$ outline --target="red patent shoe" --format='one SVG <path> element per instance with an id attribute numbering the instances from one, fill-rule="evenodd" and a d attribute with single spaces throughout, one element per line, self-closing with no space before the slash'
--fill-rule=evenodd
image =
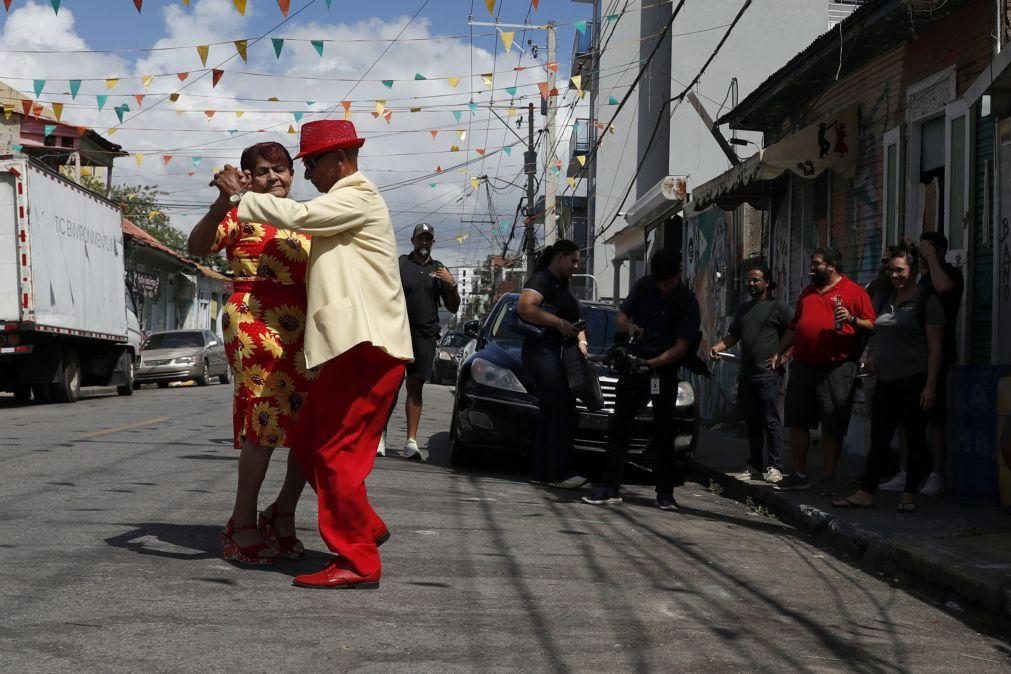
<path id="1" fill-rule="evenodd" d="M 305 550 L 301 541 L 294 535 L 282 537 L 278 535 L 275 522 L 280 519 L 290 519 L 294 522 L 295 513 L 279 513 L 273 504 L 259 514 L 258 527 L 264 539 L 276 548 L 279 554 L 291 559 L 302 559 L 305 555 Z"/>
<path id="2" fill-rule="evenodd" d="M 223 557 L 227 560 L 231 560 L 253 565 L 271 565 L 277 562 L 276 550 L 269 544 L 265 542 L 261 542 L 241 547 L 234 539 L 235 534 L 245 531 L 258 529 L 256 525 L 238 526 L 230 519 L 225 528 L 219 534 L 223 544 Z M 269 551 L 275 554 L 263 554 Z"/>
<path id="3" fill-rule="evenodd" d="M 319 589 L 378 589 L 381 572 L 378 570 L 372 573 L 363 575 L 345 567 L 341 559 L 337 558 L 329 563 L 326 567 L 318 572 L 296 576 L 293 580 L 293 585 L 304 588 Z"/>

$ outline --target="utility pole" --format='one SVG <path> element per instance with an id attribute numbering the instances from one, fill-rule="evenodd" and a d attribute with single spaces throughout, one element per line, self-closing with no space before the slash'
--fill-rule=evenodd
<path id="1" fill-rule="evenodd" d="M 557 66 L 556 53 L 556 24 L 550 23 L 546 25 L 547 41 L 547 87 L 548 91 L 547 102 L 547 113 L 545 143 L 545 206 L 544 213 L 545 245 L 549 245 L 561 238 L 566 238 L 561 230 L 561 220 L 557 215 L 556 198 L 557 189 L 554 169 L 556 160 L 554 148 L 555 142 L 556 97 L 551 94 L 555 91 Z"/>
<path id="2" fill-rule="evenodd" d="M 532 102 L 528 106 L 528 148 L 524 156 L 524 168 L 527 178 L 526 199 L 527 206 L 524 212 L 525 217 L 524 246 L 526 257 L 526 274 L 528 279 L 532 274 L 534 266 L 534 259 L 536 247 L 534 222 L 535 218 L 535 179 L 537 171 L 537 155 L 534 143 L 534 106 Z"/>

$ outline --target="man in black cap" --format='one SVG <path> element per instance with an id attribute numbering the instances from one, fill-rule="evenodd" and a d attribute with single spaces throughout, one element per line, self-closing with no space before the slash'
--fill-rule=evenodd
<path id="1" fill-rule="evenodd" d="M 423 386 L 432 374 L 435 353 L 440 330 L 438 311 L 440 302 L 450 313 L 456 313 L 461 303 L 456 281 L 444 265 L 430 256 L 434 240 L 434 229 L 429 223 L 419 223 L 414 229 L 412 239 L 413 251 L 399 257 L 400 274 L 405 294 L 415 361 L 407 366 L 406 380 L 407 396 L 405 407 L 407 422 L 407 438 L 403 451 L 403 457 L 411 459 L 423 459 L 416 440 L 423 404 Z M 377 453 L 385 457 L 385 433 Z"/>

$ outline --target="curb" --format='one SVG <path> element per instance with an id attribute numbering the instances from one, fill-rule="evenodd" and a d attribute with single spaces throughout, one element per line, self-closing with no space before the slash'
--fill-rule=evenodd
<path id="1" fill-rule="evenodd" d="M 764 506 L 772 516 L 811 535 L 816 543 L 847 557 L 857 565 L 884 573 L 891 577 L 899 576 L 917 589 L 924 590 L 951 612 L 961 614 L 967 611 L 983 622 L 985 628 L 1006 635 L 1011 627 L 1011 580 L 1000 583 L 990 578 L 974 575 L 971 571 L 953 566 L 947 558 L 930 554 L 854 524 L 840 517 L 809 505 L 796 504 L 772 490 L 747 483 L 695 461 L 689 478 L 706 488 L 714 483 L 721 487 L 720 495 L 740 502 Z"/>

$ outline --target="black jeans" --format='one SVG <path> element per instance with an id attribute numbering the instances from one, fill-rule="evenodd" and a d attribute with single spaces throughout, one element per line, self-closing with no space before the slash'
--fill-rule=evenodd
<path id="1" fill-rule="evenodd" d="M 561 344 L 554 340 L 535 338 L 525 338 L 522 349 L 522 362 L 527 372 L 535 382 L 541 412 L 535 436 L 532 457 L 532 479 L 547 482 L 562 481 L 576 475 L 572 466 L 573 436 L 577 418 L 575 405 L 576 401 L 569 388 L 566 374 L 561 358 Z"/>
<path id="2" fill-rule="evenodd" d="M 913 494 L 918 493 L 920 483 L 930 466 L 930 460 L 925 429 L 929 419 L 927 413 L 920 407 L 920 396 L 926 384 L 926 373 L 891 382 L 878 380 L 873 394 L 871 424 L 871 444 L 861 488 L 865 492 L 874 494 L 882 477 L 886 475 L 890 461 L 890 446 L 898 425 L 902 424 L 906 435 L 908 451 L 905 492 Z"/>
<path id="3" fill-rule="evenodd" d="M 652 400 L 653 432 L 651 443 L 656 455 L 656 490 L 658 494 L 672 494 L 676 480 L 675 471 L 675 416 L 678 382 L 676 372 L 660 374 L 660 394 L 651 395 L 651 374 L 622 374 L 618 380 L 616 392 L 615 411 L 610 419 L 604 484 L 616 490 L 620 489 L 628 445 L 636 415 L 648 400 Z"/>
<path id="4" fill-rule="evenodd" d="M 763 472 L 768 468 L 782 470 L 781 457 L 783 442 L 783 425 L 778 405 L 782 380 L 782 376 L 773 376 L 754 378 L 743 376 L 739 379 L 738 394 L 747 427 L 750 454 L 749 465 L 753 468 Z M 763 444 L 767 450 L 768 460 L 766 463 L 763 451 Z"/>

